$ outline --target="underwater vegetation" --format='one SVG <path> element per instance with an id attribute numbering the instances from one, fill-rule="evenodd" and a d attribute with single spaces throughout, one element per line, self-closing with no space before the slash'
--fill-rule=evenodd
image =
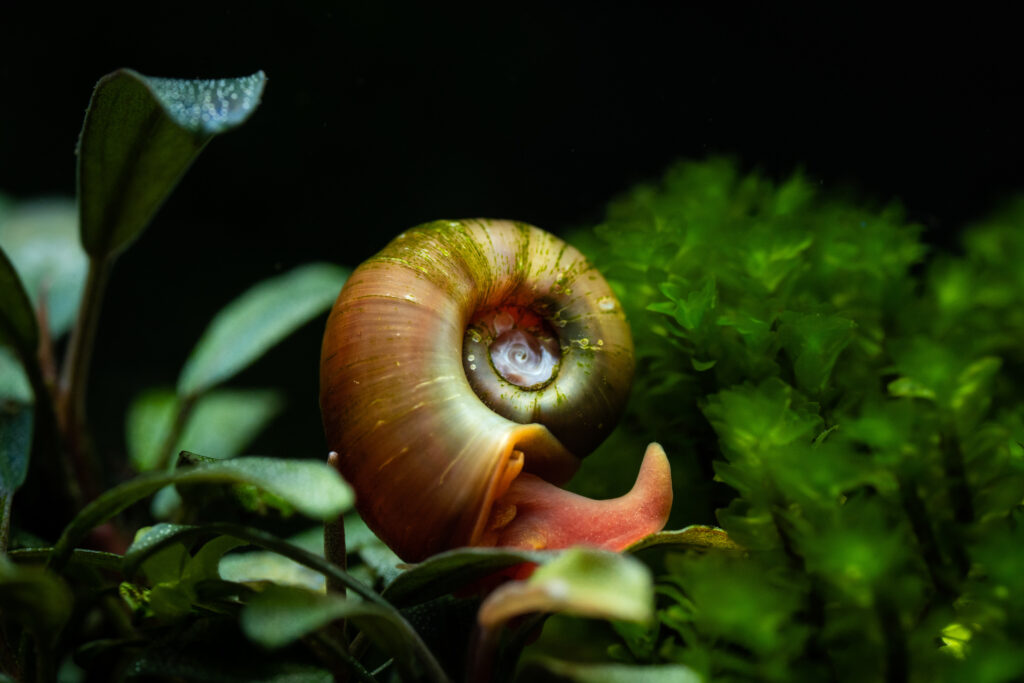
<path id="1" fill-rule="evenodd" d="M 279 391 L 230 388 L 229 382 L 292 331 L 325 317 L 351 271 L 333 264 L 311 263 L 251 287 L 212 320 L 171 387 L 143 387 L 125 417 L 126 454 L 95 447 L 86 395 L 91 347 L 107 276 L 207 143 L 254 115 L 264 77 L 182 82 L 119 71 L 99 81 L 78 148 L 79 202 L 0 203 L 0 680 L 379 681 L 399 680 L 746 681 L 1012 681 L 1024 677 L 1024 393 L 1024 201 L 1010 202 L 989 219 L 966 229 L 958 253 L 936 253 L 896 205 L 878 207 L 821 192 L 800 173 L 780 183 L 721 159 L 685 163 L 610 202 L 604 222 L 563 235 L 594 264 L 632 330 L 632 389 L 619 426 L 583 464 L 569 487 L 598 499 L 619 496 L 634 478 L 648 443 L 660 442 L 672 466 L 673 504 L 667 528 L 622 548 L 535 549 L 522 545 L 405 551 L 407 565 L 356 514 L 351 486 L 318 454 L 243 455 L 282 409 Z M 480 230 L 493 237 L 527 229 L 503 223 Z M 442 441 L 441 425 L 428 428 L 420 441 Z M 520 310 L 524 328 L 550 332 Z M 356 328 L 337 327 L 328 333 L 346 340 Z M 342 415 L 358 393 L 329 408 Z M 456 348 L 448 365 L 469 363 Z M 314 364 L 318 348 L 295 364 Z"/>

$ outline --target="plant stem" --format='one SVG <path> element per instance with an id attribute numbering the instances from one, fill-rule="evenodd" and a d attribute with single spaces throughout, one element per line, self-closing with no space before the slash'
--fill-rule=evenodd
<path id="1" fill-rule="evenodd" d="M 86 446 L 85 431 L 86 418 L 85 403 L 88 375 L 102 301 L 112 264 L 112 258 L 91 256 L 81 305 L 65 359 L 58 397 L 58 420 L 79 481 L 87 499 L 93 499 L 98 492 L 97 484 L 99 477 L 98 465 Z"/>
<path id="2" fill-rule="evenodd" d="M 343 515 L 339 515 L 336 519 L 324 523 L 324 545 L 325 557 L 328 561 L 337 566 L 343 571 L 347 571 L 347 550 Z M 345 597 L 346 589 L 344 584 L 327 576 L 327 592 L 335 593 Z M 336 470 L 338 466 L 339 456 L 337 452 L 332 451 L 328 456 L 328 464 Z"/>

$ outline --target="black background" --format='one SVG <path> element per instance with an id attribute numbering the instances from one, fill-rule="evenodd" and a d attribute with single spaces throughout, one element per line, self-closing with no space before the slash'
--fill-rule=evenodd
<path id="1" fill-rule="evenodd" d="M 850 7 L 828 10 L 657 2 L 452 5 L 324 2 L 169 5 L 128 9 L 4 8 L 0 18 L 0 189 L 18 198 L 74 192 L 74 145 L 93 84 L 106 73 L 124 65 L 157 76 L 222 77 L 265 70 L 269 80 L 261 107 L 244 127 L 212 141 L 143 237 L 117 262 L 101 324 L 90 402 L 103 450 L 121 450 L 122 413 L 132 396 L 152 384 L 174 385 L 181 364 L 213 313 L 252 283 L 311 259 L 355 265 L 405 228 L 437 217 L 493 216 L 529 221 L 556 232 L 600 221 L 606 201 L 638 181 L 655 179 L 673 160 L 722 154 L 781 179 L 800 167 L 827 192 L 851 190 L 868 202 L 902 201 L 910 218 L 926 226 L 925 239 L 940 248 L 954 248 L 957 231 L 1024 187 L 1021 37 L 1017 22 L 979 8 L 944 14 Z M 315 400 L 321 320 L 298 333 L 234 383 L 287 388 L 291 408 L 255 449 L 267 454 L 319 456 L 323 446 Z"/>

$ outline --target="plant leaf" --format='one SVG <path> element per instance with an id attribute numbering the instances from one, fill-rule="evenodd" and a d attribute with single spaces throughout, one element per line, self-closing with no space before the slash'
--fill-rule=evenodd
<path id="1" fill-rule="evenodd" d="M 29 405 L 5 400 L 0 395 L 0 498 L 4 498 L 13 494 L 24 483 L 27 473 L 32 441 L 33 421 L 33 408 Z"/>
<path id="2" fill-rule="evenodd" d="M 330 683 L 334 680 L 330 672 L 311 663 L 301 650 L 268 652 L 246 640 L 233 619 L 212 618 L 191 620 L 168 633 L 158 636 L 145 644 L 141 652 L 129 650 L 126 654 L 124 681 L 154 680 L 201 681 L 223 683 Z"/>
<path id="3" fill-rule="evenodd" d="M 51 198 L 22 203 L 6 216 L 0 218 L 0 246 L 5 250 L 20 276 L 30 301 L 38 305 L 45 302 L 46 316 L 51 337 L 56 338 L 66 333 L 74 322 L 80 302 L 88 264 L 88 260 L 79 240 L 78 211 L 74 200 L 65 198 Z"/>
<path id="4" fill-rule="evenodd" d="M 559 660 L 547 657 L 538 657 L 525 666 L 521 676 L 521 680 L 547 680 L 553 678 L 562 681 L 581 683 L 633 683 L 640 681 L 647 683 L 700 683 L 704 680 L 694 669 L 681 664 L 647 665 L 635 665 L 611 663 L 585 663 Z"/>
<path id="5" fill-rule="evenodd" d="M 38 328 L 35 314 L 25 289 L 17 272 L 5 252 L 0 248 L 0 345 L 11 345 L 24 363 L 32 362 L 35 351 L 38 345 Z"/>
<path id="6" fill-rule="evenodd" d="M 185 542 L 192 537 L 214 534 L 234 537 L 277 553 L 311 568 L 349 587 L 367 603 L 385 611 L 388 616 L 383 619 L 374 616 L 360 623 L 361 629 L 375 632 L 366 634 L 375 641 L 384 640 L 402 644 L 406 649 L 402 657 L 414 657 L 431 680 L 439 681 L 446 680 L 442 670 L 415 631 L 391 605 L 374 592 L 323 557 L 260 530 L 227 523 L 214 523 L 200 526 L 161 524 L 154 527 L 138 539 L 126 553 L 123 572 L 128 576 L 132 575 L 136 568 L 151 555 L 172 544 Z"/>
<path id="7" fill-rule="evenodd" d="M 624 552 L 634 553 L 650 547 L 667 545 L 676 548 L 698 550 L 717 549 L 738 551 L 744 549 L 732 540 L 725 531 L 720 528 L 702 525 L 692 525 L 680 530 L 664 531 L 653 534 L 642 539 L 627 548 Z"/>
<path id="8" fill-rule="evenodd" d="M 140 234 L 197 155 L 213 136 L 243 123 L 259 104 L 265 82 L 262 71 L 243 78 L 211 80 L 183 80 L 147 77 L 129 69 L 121 69 L 101 78 L 94 89 L 78 144 L 78 176 L 82 243 L 91 257 L 102 258 L 116 254 Z"/>
<path id="9" fill-rule="evenodd" d="M 56 637 L 71 613 L 73 598 L 70 590 L 60 577 L 40 567 L 20 567 L 13 564 L 4 556 L 0 556 L 0 611 L 4 616 L 25 624 L 40 637 Z"/>
<path id="10" fill-rule="evenodd" d="M 32 388 L 21 362 L 12 352 L 9 348 L 0 346 L 0 400 L 7 400 L 25 404 L 34 404 L 34 396 Z"/>
<path id="11" fill-rule="evenodd" d="M 144 474 L 106 491 L 84 508 L 65 529 L 54 548 L 53 564 L 61 565 L 74 544 L 89 530 L 163 487 L 170 484 L 234 483 L 251 484 L 283 498 L 301 512 L 313 518 L 325 520 L 335 518 L 352 506 L 354 494 L 333 468 L 324 463 L 313 461 L 288 460 L 260 457 L 243 457 L 231 460 L 208 463 L 183 468 L 170 472 L 153 472 Z"/>
<path id="12" fill-rule="evenodd" d="M 502 548 L 461 548 L 438 554 L 410 568 L 396 577 L 383 592 L 383 597 L 393 604 L 401 606 L 423 602 L 448 593 L 507 568 L 526 563 L 545 563 L 556 557 L 557 553 L 549 551 L 531 551 Z"/>
<path id="13" fill-rule="evenodd" d="M 249 365 L 289 334 L 327 309 L 336 298 L 348 274 L 347 270 L 329 264 L 315 263 L 303 266 L 255 285 L 221 311 L 209 325 L 183 368 L 178 384 L 178 394 L 183 398 L 197 396 L 229 378 Z"/>
<path id="14" fill-rule="evenodd" d="M 170 452 L 175 453 L 185 450 L 203 453 L 219 459 L 228 459 L 239 455 L 259 432 L 283 407 L 283 399 L 279 393 L 271 391 L 249 390 L 221 390 L 202 396 L 191 409 L 184 430 Z M 141 395 L 131 404 L 126 421 L 126 438 L 131 462 L 137 471 L 148 471 L 156 466 L 181 405 L 176 395 L 168 390 L 150 390 Z"/>
<path id="15" fill-rule="evenodd" d="M 69 564 L 75 566 L 87 566 L 106 571 L 121 572 L 123 557 L 115 553 L 76 548 L 69 559 Z M 11 561 L 17 564 L 45 564 L 54 550 L 48 546 L 38 548 L 21 548 L 9 551 L 8 556 Z"/>
<path id="16" fill-rule="evenodd" d="M 385 653 L 395 659 L 407 680 L 417 679 L 425 674 L 431 680 L 442 681 L 447 679 L 438 665 L 431 660 L 427 667 L 416 656 L 423 644 L 406 622 L 395 613 L 375 604 L 343 598 L 335 594 L 327 594 L 292 586 L 273 586 L 253 598 L 239 616 L 242 629 L 250 638 L 268 648 L 279 648 L 340 618 L 349 619 Z"/>
<path id="17" fill-rule="evenodd" d="M 653 580 L 647 567 L 632 557 L 584 548 L 573 548 L 563 552 L 555 559 L 540 567 L 525 581 L 514 581 L 499 586 L 481 604 L 477 620 L 485 629 L 496 629 L 514 617 L 534 612 L 561 612 L 581 616 L 640 622 L 649 622 L 654 616 L 654 599 Z"/>

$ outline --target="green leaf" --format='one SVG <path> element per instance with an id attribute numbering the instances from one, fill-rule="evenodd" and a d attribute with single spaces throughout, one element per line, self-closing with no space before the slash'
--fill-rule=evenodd
<path id="1" fill-rule="evenodd" d="M 295 586 L 322 591 L 325 585 L 324 577 L 319 573 L 277 553 L 265 551 L 249 551 L 251 552 L 233 553 L 222 558 L 219 565 L 220 576 L 225 580 L 240 583 L 270 582 L 281 585 Z"/>
<path id="2" fill-rule="evenodd" d="M 773 446 L 786 446 L 794 442 L 809 443 L 824 425 L 816 404 L 807 401 L 794 389 L 777 378 L 770 378 L 756 386 L 748 384 L 722 391 L 710 397 L 704 411 L 719 437 L 727 454 L 734 456 L 752 456 Z"/>
<path id="3" fill-rule="evenodd" d="M 394 655 L 405 661 L 415 658 L 419 670 L 425 671 L 431 680 L 445 680 L 444 674 L 417 634 L 399 612 L 374 592 L 322 557 L 260 530 L 233 524 L 215 523 L 198 526 L 161 524 L 154 527 L 136 541 L 125 555 L 124 572 L 130 576 L 139 565 L 155 553 L 176 543 L 185 543 L 191 538 L 212 534 L 231 536 L 285 556 L 344 584 L 363 599 L 363 603 L 382 611 L 357 622 L 360 628 L 367 632 L 367 636 L 387 651 L 387 643 L 397 644 L 403 651 Z"/>
<path id="4" fill-rule="evenodd" d="M 18 273 L 4 251 L 0 249 L 0 345 L 11 345 L 24 363 L 34 362 L 34 356 L 38 343 L 39 336 L 36 316 Z"/>
<path id="5" fill-rule="evenodd" d="M 7 400 L 23 404 L 34 404 L 34 396 L 31 385 L 21 361 L 15 356 L 9 348 L 0 346 L 0 401 Z"/>
<path id="6" fill-rule="evenodd" d="M 851 320 L 835 315 L 806 314 L 787 311 L 780 316 L 779 338 L 782 346 L 792 361 L 798 387 L 809 394 L 817 394 L 825 388 L 839 355 L 852 339 L 856 324 Z"/>
<path id="7" fill-rule="evenodd" d="M 249 365 L 289 334 L 329 308 L 337 296 L 348 274 L 347 270 L 328 264 L 315 263 L 303 266 L 254 286 L 220 312 L 206 330 L 183 368 L 178 384 L 178 393 L 182 398 L 196 396 L 231 377 Z"/>
<path id="8" fill-rule="evenodd" d="M 0 554 L 0 613 L 26 625 L 40 637 L 55 638 L 71 614 L 73 599 L 71 592 L 63 580 L 51 572 L 39 567 L 23 567 L 14 565 L 4 556 Z"/>
<path id="9" fill-rule="evenodd" d="M 650 535 L 636 542 L 627 548 L 624 552 L 634 553 L 650 547 L 663 546 L 691 550 L 719 549 L 724 550 L 744 550 L 741 546 L 733 541 L 724 530 L 715 527 L 700 525 L 692 525 L 680 530 L 664 531 Z"/>
<path id="10" fill-rule="evenodd" d="M 153 472 L 144 474 L 106 491 L 85 507 L 65 529 L 55 546 L 53 562 L 59 565 L 64 560 L 74 544 L 92 528 L 167 485 L 238 483 L 255 485 L 285 499 L 299 511 L 311 517 L 322 520 L 333 519 L 352 506 L 354 493 L 335 471 L 325 463 L 260 457 L 243 457 L 230 460 L 185 467 L 172 472 Z"/>
<path id="11" fill-rule="evenodd" d="M 682 664 L 636 665 L 605 663 L 585 663 L 566 661 L 545 657 L 533 659 L 525 668 L 521 680 L 545 680 L 554 679 L 579 683 L 635 683 L 639 681 L 646 683 L 701 683 L 704 679 L 694 670 Z"/>
<path id="12" fill-rule="evenodd" d="M 482 578 L 489 576 L 504 569 L 525 563 L 545 563 L 556 557 L 556 553 L 499 548 L 460 548 L 436 555 L 398 575 L 384 590 L 383 595 L 390 603 L 400 606 L 422 602 L 444 595 Z"/>
<path id="13" fill-rule="evenodd" d="M 648 622 L 654 617 L 654 594 L 652 577 L 644 564 L 629 556 L 581 548 L 572 548 L 561 553 L 557 558 L 538 568 L 528 580 L 505 583 L 493 591 L 481 604 L 477 619 L 482 627 L 491 629 L 498 628 L 512 618 L 533 612 L 562 612 L 573 615 L 627 621 Z"/>
<path id="14" fill-rule="evenodd" d="M 19 204 L 8 216 L 0 216 L 0 246 L 5 250 L 20 276 L 31 302 L 44 303 L 51 337 L 56 338 L 66 333 L 74 322 L 80 302 L 88 264 L 88 260 L 79 240 L 78 213 L 77 206 L 73 199 L 53 198 Z"/>
<path id="15" fill-rule="evenodd" d="M 121 555 L 104 551 L 100 551 L 76 548 L 69 559 L 69 565 L 74 566 L 91 567 L 105 571 L 120 572 L 123 559 Z M 47 547 L 21 548 L 8 552 L 8 556 L 11 561 L 20 564 L 45 564 L 53 552 L 53 548 Z"/>
<path id="16" fill-rule="evenodd" d="M 219 459 L 228 459 L 239 455 L 263 428 L 283 407 L 283 399 L 279 393 L 271 391 L 247 390 L 220 390 L 200 397 L 189 412 L 185 426 L 177 442 L 169 452 L 175 453 L 185 450 L 203 453 Z M 158 463 L 169 434 L 181 408 L 181 403 L 173 392 L 162 390 L 152 390 L 144 393 L 131 404 L 126 421 L 126 440 L 132 465 L 139 471 L 146 471 L 154 468 Z"/>
<path id="17" fill-rule="evenodd" d="M 32 441 L 33 421 L 34 412 L 31 406 L 7 400 L 0 397 L 0 498 L 5 498 L 13 494 L 24 482 L 27 474 Z"/>
<path id="18" fill-rule="evenodd" d="M 396 612 L 385 609 L 378 605 L 343 598 L 335 594 L 326 594 L 292 586 L 273 586 L 251 599 L 240 615 L 241 628 L 250 638 L 268 648 L 279 648 L 340 618 L 349 619 L 386 654 L 395 659 L 407 680 L 412 680 L 424 675 L 431 680 L 442 681 L 447 679 L 440 667 L 432 658 L 424 662 L 418 655 L 425 651 L 422 641 Z"/>
<path id="19" fill-rule="evenodd" d="M 176 543 L 189 543 L 194 538 L 216 534 L 234 537 L 278 554 L 342 583 L 366 600 L 372 602 L 384 602 L 375 593 L 322 556 L 260 530 L 234 524 L 220 523 L 211 523 L 199 526 L 168 524 L 155 525 L 133 543 L 124 556 L 123 572 L 127 576 L 132 576 L 140 565 L 155 553 Z"/>
<path id="20" fill-rule="evenodd" d="M 166 680 L 226 683 L 331 683 L 334 679 L 330 672 L 316 665 L 307 654 L 299 650 L 269 652 L 247 640 L 241 632 L 234 619 L 208 618 L 190 620 L 172 631 L 156 637 L 142 644 L 144 649 L 139 653 L 137 646 L 125 652 L 124 678 L 118 680 L 135 681 Z"/>
<path id="21" fill-rule="evenodd" d="M 698 328 L 705 315 L 709 314 L 717 307 L 717 294 L 716 283 L 713 277 L 709 277 L 700 288 L 686 291 L 679 285 L 673 282 L 662 283 L 661 291 L 673 304 L 666 306 L 663 302 L 649 305 L 648 310 L 673 316 L 678 323 L 685 329 L 693 331 Z"/>
<path id="22" fill-rule="evenodd" d="M 86 115 L 78 146 L 78 177 L 82 243 L 91 257 L 104 258 L 123 249 L 141 233 L 197 155 L 213 136 L 243 123 L 259 104 L 265 82 L 262 71 L 243 78 L 211 80 L 184 80 L 147 77 L 126 68 L 104 76 L 96 85 Z"/>

